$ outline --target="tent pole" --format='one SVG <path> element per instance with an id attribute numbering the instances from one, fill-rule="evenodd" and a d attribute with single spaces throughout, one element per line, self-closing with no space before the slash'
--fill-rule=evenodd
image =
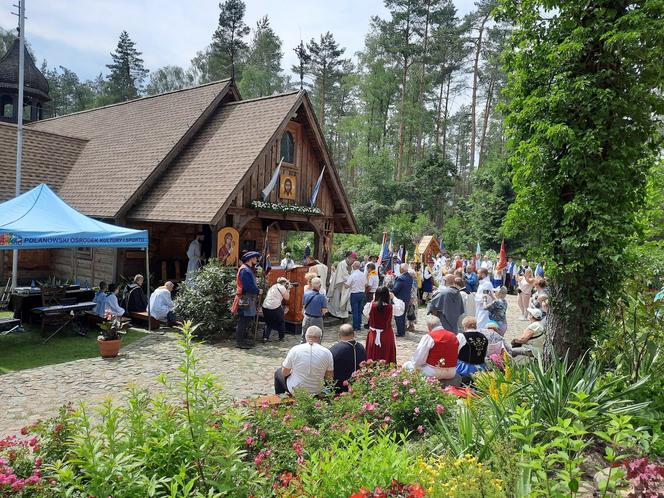
<path id="1" fill-rule="evenodd" d="M 146 275 L 147 291 L 148 303 L 147 307 L 148 319 L 148 331 L 151 331 L 150 304 L 150 278 L 149 255 L 149 246 L 146 246 Z"/>

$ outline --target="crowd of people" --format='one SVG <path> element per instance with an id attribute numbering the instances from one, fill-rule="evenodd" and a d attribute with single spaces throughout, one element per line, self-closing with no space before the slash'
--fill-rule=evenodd
<path id="1" fill-rule="evenodd" d="M 468 382 L 474 373 L 485 368 L 488 358 L 501 358 L 505 354 L 516 357 L 533 357 L 543 347 L 545 322 L 548 309 L 548 295 L 543 262 L 534 271 L 525 260 L 518 267 L 511 258 L 499 270 L 488 257 L 465 259 L 457 254 L 453 258 L 440 254 L 423 264 L 419 262 L 402 263 L 396 258 L 379 263 L 378 258 L 366 256 L 361 260 L 350 250 L 332 270 L 328 288 L 315 269 L 306 274 L 303 298 L 302 342 L 291 349 L 282 365 L 275 373 L 275 392 L 280 393 L 292 392 L 298 385 L 315 394 L 322 391 L 326 379 L 331 379 L 338 390 L 342 390 L 343 384 L 364 359 L 397 363 L 397 338 L 414 329 L 418 306 L 426 304 L 426 324 L 428 333 L 422 337 L 413 356 L 404 366 L 451 385 Z M 262 307 L 264 322 L 263 340 L 268 341 L 272 331 L 277 331 L 281 341 L 284 337 L 284 314 L 288 312 L 291 284 L 286 278 L 280 278 L 267 291 Z M 520 337 L 509 342 L 504 336 L 507 329 L 507 294 L 516 291 L 522 320 L 529 321 Z M 323 346 L 324 318 L 329 313 L 345 322 L 339 330 L 339 341 L 329 350 Z M 258 261 L 259 253 L 247 253 L 242 257 L 243 265 L 237 275 L 254 279 L 251 269 Z M 237 337 L 238 347 L 249 347 L 244 326 L 239 320 Z M 366 328 L 365 345 L 357 342 L 355 336 Z M 260 296 L 254 282 L 243 285 Z M 312 267 L 321 263 L 310 261 Z"/>
<path id="2" fill-rule="evenodd" d="M 92 312 L 104 320 L 112 318 L 123 319 L 134 313 L 148 313 L 154 319 L 172 326 L 180 324 L 174 313 L 174 305 L 172 295 L 175 285 L 170 281 L 166 282 L 151 293 L 148 306 L 148 299 L 143 289 L 143 285 L 145 280 L 143 275 L 137 274 L 131 283 L 126 286 L 121 296 L 121 287 L 115 283 L 106 284 L 103 280 L 99 282 L 99 287 L 93 299 L 96 305 Z"/>
<path id="3" fill-rule="evenodd" d="M 301 342 L 290 350 L 274 377 L 276 393 L 292 393 L 298 386 L 315 394 L 320 393 L 328 380 L 333 381 L 335 389 L 342 391 L 354 372 L 365 359 L 397 364 L 397 339 L 414 330 L 419 306 L 426 305 L 426 334 L 422 336 L 412 358 L 402 366 L 450 385 L 468 382 L 474 373 L 485 368 L 487 360 L 507 354 L 516 358 L 536 355 L 543 347 L 549 296 L 543 261 L 534 269 L 523 259 L 518 266 L 512 258 L 494 263 L 488 256 L 465 258 L 459 255 L 440 254 L 425 261 L 402 262 L 395 256 L 386 261 L 367 255 L 361 260 L 355 252 L 349 251 L 331 271 L 328 283 L 328 267 L 307 254 L 302 264 L 307 267 L 302 294 Z M 286 323 L 294 284 L 282 276 L 264 292 L 259 288 L 255 270 L 261 256 L 256 250 L 243 253 L 236 278 L 236 294 L 230 310 L 237 315 L 236 347 L 253 348 L 256 340 L 250 330 L 255 327 L 259 313 L 263 318 L 262 341 L 269 342 L 274 331 L 281 342 L 285 339 Z M 148 300 L 143 290 L 144 276 L 138 274 L 120 297 L 119 285 L 101 283 L 95 299 L 97 315 L 119 317 L 148 310 L 153 318 L 171 324 L 178 323 L 173 311 L 172 293 L 175 285 L 170 281 L 155 289 Z M 511 341 L 506 340 L 508 293 L 516 293 L 521 320 L 527 321 L 522 334 Z M 345 321 L 338 331 L 338 341 L 329 350 L 322 345 L 326 314 Z M 296 266 L 289 253 L 282 260 L 285 270 Z M 365 344 L 358 343 L 356 335 L 366 329 Z"/>

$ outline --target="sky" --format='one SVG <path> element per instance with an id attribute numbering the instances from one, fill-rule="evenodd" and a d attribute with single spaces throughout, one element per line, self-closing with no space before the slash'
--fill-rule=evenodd
<path id="1" fill-rule="evenodd" d="M 110 52 L 115 48 L 120 32 L 126 29 L 142 53 L 147 69 L 154 70 L 165 65 L 175 64 L 186 68 L 197 51 L 208 45 L 218 22 L 219 0 L 26 0 L 26 37 L 37 57 L 38 66 L 45 59 L 50 67 L 63 66 L 75 71 L 81 79 L 93 78 L 101 72 L 106 74 L 106 66 L 110 61 Z M 245 22 L 253 28 L 257 20 L 265 15 L 269 16 L 273 28 L 283 41 L 283 67 L 288 73 L 296 58 L 292 49 L 297 46 L 301 38 L 306 41 L 330 30 L 341 46 L 346 48 L 346 57 L 362 49 L 372 16 L 386 17 L 387 11 L 380 0 L 245 0 L 247 8 Z M 19 0 L 0 0 L 0 26 L 6 29 L 15 28 L 18 18 L 11 14 Z M 460 16 L 468 13 L 473 7 L 473 0 L 454 0 Z"/>

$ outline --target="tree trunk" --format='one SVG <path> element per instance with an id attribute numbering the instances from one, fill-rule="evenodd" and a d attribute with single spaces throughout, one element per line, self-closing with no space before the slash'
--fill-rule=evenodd
<path id="1" fill-rule="evenodd" d="M 475 146 L 477 130 L 476 123 L 476 114 L 477 94 L 479 74 L 479 62 L 481 50 L 483 33 L 485 25 L 489 18 L 489 14 L 486 14 L 482 19 L 479 29 L 474 63 L 473 76 L 473 83 L 471 103 L 471 132 L 470 155 L 470 170 L 474 170 L 475 158 Z"/>
<path id="2" fill-rule="evenodd" d="M 442 111 L 442 105 L 443 95 L 445 84 L 441 81 L 439 93 L 438 97 L 437 110 L 436 120 L 435 143 L 437 147 L 440 143 L 440 134 Z"/>
<path id="3" fill-rule="evenodd" d="M 587 302 L 574 286 L 569 286 L 560 281 L 549 285 L 550 310 L 547 316 L 546 330 L 545 357 L 550 358 L 554 355 L 561 358 L 567 355 L 570 362 L 576 361 L 582 357 L 591 346 L 590 329 L 587 318 L 594 314 L 590 307 L 586 310 L 582 303 Z M 567 303 L 576 303 L 575 313 L 564 316 L 557 310 L 569 309 Z"/>
<path id="4" fill-rule="evenodd" d="M 431 0 L 427 0 L 427 9 L 424 34 L 423 43 L 423 49 L 422 66 L 420 75 L 419 90 L 418 94 L 419 110 L 424 109 L 424 85 L 426 65 L 428 44 L 428 31 L 430 19 L 430 6 Z M 422 136 L 423 132 L 422 127 L 422 119 L 417 119 L 417 135 L 416 158 L 417 160 L 421 160 L 422 156 Z"/>
<path id="5" fill-rule="evenodd" d="M 446 158 L 447 138 L 447 130 L 449 107 L 449 100 L 451 84 L 452 76 L 451 71 L 448 76 L 446 92 L 445 103 L 445 109 L 443 119 L 443 128 L 442 132 L 443 138 L 443 142 L 442 147 L 443 157 Z"/>
<path id="6" fill-rule="evenodd" d="M 489 84 L 488 93 L 484 113 L 482 133 L 480 140 L 479 156 L 478 165 L 478 169 L 481 168 L 484 160 L 485 150 L 485 141 L 489 122 L 489 118 L 491 110 L 495 78 L 492 77 Z"/>
<path id="7" fill-rule="evenodd" d="M 397 163 L 397 167 L 395 177 L 396 180 L 401 181 L 402 176 L 404 153 L 405 129 L 405 107 L 408 64 L 407 58 L 405 56 L 402 75 L 402 85 L 401 94 L 400 113 L 399 136 L 399 155 Z"/>
<path id="8" fill-rule="evenodd" d="M 319 93 L 319 118 L 322 135 L 325 136 L 325 108 L 326 96 L 325 97 L 326 80 L 324 72 L 321 76 L 321 87 Z"/>

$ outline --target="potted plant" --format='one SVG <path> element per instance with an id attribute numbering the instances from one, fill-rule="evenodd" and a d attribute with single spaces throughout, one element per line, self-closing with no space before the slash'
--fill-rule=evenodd
<path id="1" fill-rule="evenodd" d="M 97 339 L 99 345 L 100 353 L 103 358 L 112 358 L 117 357 L 121 346 L 121 335 L 125 334 L 126 330 L 129 326 L 128 322 L 123 323 L 117 316 L 107 315 L 106 320 L 98 325 L 101 329 L 101 333 Z"/>

